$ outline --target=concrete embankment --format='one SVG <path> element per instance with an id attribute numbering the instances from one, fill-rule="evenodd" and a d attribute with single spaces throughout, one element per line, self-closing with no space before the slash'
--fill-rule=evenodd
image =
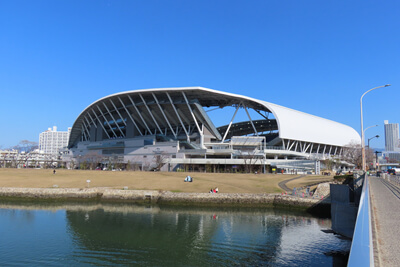
<path id="1" fill-rule="evenodd" d="M 139 203 L 170 204 L 204 206 L 212 205 L 225 206 L 270 206 L 291 207 L 305 210 L 314 208 L 318 206 L 324 210 L 330 209 L 330 202 L 318 199 L 294 197 L 286 195 L 274 194 L 259 194 L 237 193 L 178 193 L 166 191 L 138 190 L 128 190 L 101 188 L 86 188 L 82 189 L 72 188 L 12 188 L 4 187 L 0 189 L 0 198 L 26 199 L 59 200 L 75 199 L 105 201 L 113 201 Z"/>

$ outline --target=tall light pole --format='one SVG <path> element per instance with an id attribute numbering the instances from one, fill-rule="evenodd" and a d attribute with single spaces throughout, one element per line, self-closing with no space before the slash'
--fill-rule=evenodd
<path id="1" fill-rule="evenodd" d="M 363 123 L 363 113 L 362 104 L 362 100 L 365 95 L 371 91 L 379 88 L 386 87 L 390 86 L 390 84 L 386 84 L 381 86 L 375 87 L 367 91 L 361 96 L 360 101 L 361 126 L 362 142 L 362 169 L 365 173 L 366 169 L 365 152 L 365 139 Z"/>
<path id="2" fill-rule="evenodd" d="M 364 153 L 362 159 L 362 161 L 365 165 L 366 167 L 366 159 L 365 150 L 365 146 L 364 149 Z M 365 134 L 366 130 L 370 129 L 371 128 L 379 126 L 377 125 L 373 125 L 371 126 L 370 126 L 366 128 L 365 128 L 363 132 L 365 138 Z M 371 139 L 368 139 L 368 149 L 369 147 L 369 140 Z M 363 170 L 365 171 L 364 168 Z"/>
<path id="3" fill-rule="evenodd" d="M 370 128 L 376 127 L 380 125 L 372 125 L 374 126 L 370 126 L 364 129 L 364 135 L 366 131 L 367 130 Z"/>
<path id="4" fill-rule="evenodd" d="M 368 145 L 367 146 L 369 150 L 370 147 L 369 142 L 371 142 L 369 141 L 375 138 L 379 138 L 381 136 L 377 135 L 375 136 L 374 136 L 370 138 L 368 138 Z"/>
<path id="5" fill-rule="evenodd" d="M 367 145 L 368 149 L 368 153 L 370 150 L 370 140 L 375 139 L 373 138 L 378 138 L 381 136 L 377 135 L 375 136 L 374 136 L 370 138 L 368 138 L 368 147 Z M 376 163 L 378 162 L 377 157 L 377 153 L 376 156 L 376 161 L 374 165 L 376 169 Z M 375 152 L 377 152 L 376 150 Z"/>

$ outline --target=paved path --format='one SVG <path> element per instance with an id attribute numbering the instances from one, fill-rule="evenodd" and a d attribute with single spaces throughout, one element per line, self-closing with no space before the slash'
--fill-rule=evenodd
<path id="1" fill-rule="evenodd" d="M 286 186 L 286 182 L 287 183 L 293 180 L 298 179 L 299 179 L 306 176 L 307 175 L 303 175 L 293 178 L 282 181 L 278 183 L 278 186 L 284 190 L 284 191 L 289 192 L 293 190 L 293 188 L 289 188 Z"/>
<path id="2" fill-rule="evenodd" d="M 370 191 L 372 211 L 372 222 L 374 245 L 374 258 L 375 266 L 379 267 L 388 266 L 400 266 L 400 246 L 399 242 L 400 238 L 400 188 L 381 178 L 371 177 L 370 180 Z"/>

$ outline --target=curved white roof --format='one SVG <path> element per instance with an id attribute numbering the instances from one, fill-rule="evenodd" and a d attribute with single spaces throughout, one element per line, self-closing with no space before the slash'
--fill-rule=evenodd
<path id="1" fill-rule="evenodd" d="M 352 127 L 330 120 L 305 113 L 267 102 L 264 102 L 273 113 L 278 122 L 279 136 L 282 139 L 288 139 L 304 141 L 316 143 L 328 144 L 340 146 L 345 146 L 351 143 L 361 143 L 360 135 Z"/>
<path id="2" fill-rule="evenodd" d="M 286 139 L 339 146 L 345 146 L 351 143 L 361 143 L 360 135 L 351 127 L 337 122 L 312 115 L 261 100 L 256 99 L 240 95 L 228 93 L 211 89 L 200 87 L 182 87 L 180 88 L 167 88 L 145 89 L 122 92 L 104 97 L 90 104 L 78 117 L 73 126 L 73 136 L 78 134 L 74 129 L 79 129 L 78 125 L 82 122 L 84 114 L 92 107 L 103 101 L 120 96 L 132 94 L 164 92 L 185 92 L 189 97 L 200 99 L 204 102 L 215 105 L 221 98 L 235 100 L 240 100 L 245 101 L 247 106 L 250 104 L 258 108 L 262 107 L 272 113 L 277 121 L 278 125 L 279 135 L 280 139 Z"/>
<path id="3" fill-rule="evenodd" d="M 316 143 L 326 144 L 340 146 L 345 146 L 351 143 L 361 143 L 361 138 L 357 131 L 351 127 L 337 122 L 316 116 L 268 102 L 230 93 L 224 93 L 224 94 L 241 98 L 251 99 L 256 102 L 260 103 L 272 112 L 278 123 L 279 135 L 280 139 L 288 139 Z M 202 88 L 213 92 L 222 93 L 219 91 Z"/>

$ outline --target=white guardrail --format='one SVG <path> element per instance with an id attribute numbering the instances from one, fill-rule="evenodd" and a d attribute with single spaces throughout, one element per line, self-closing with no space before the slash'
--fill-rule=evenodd
<path id="1" fill-rule="evenodd" d="M 373 248 L 372 232 L 371 221 L 371 210 L 369 190 L 369 180 L 368 176 L 365 176 L 359 207 L 357 217 L 355 228 L 353 236 L 351 248 L 347 267 L 369 266 L 374 267 Z"/>

